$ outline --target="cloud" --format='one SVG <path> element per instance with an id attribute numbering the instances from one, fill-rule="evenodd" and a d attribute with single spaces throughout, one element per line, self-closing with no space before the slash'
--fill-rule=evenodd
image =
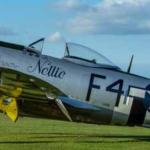
<path id="1" fill-rule="evenodd" d="M 51 7 L 53 7 L 58 10 L 61 11 L 81 11 L 82 10 L 83 11 L 88 8 L 89 8 L 89 5 L 87 3 L 80 0 L 64 0 L 66 1 L 62 0 L 60 1 L 59 1 L 51 3 Z"/>
<path id="2" fill-rule="evenodd" d="M 48 41 L 54 43 L 65 42 L 65 40 L 63 36 L 57 31 L 58 32 L 56 32 L 48 37 L 47 40 Z"/>
<path id="3" fill-rule="evenodd" d="M 0 36 L 11 36 L 18 35 L 11 29 L 0 25 Z"/>
<path id="4" fill-rule="evenodd" d="M 78 11 L 78 13 L 72 18 L 62 23 L 63 27 L 68 31 L 72 33 L 76 33 L 97 34 L 104 34 L 121 35 L 146 34 L 150 34 L 150 0 L 104 0 L 104 1 L 91 5 L 85 4 L 85 1 L 84 4 L 84 12 L 82 9 L 82 12 Z M 68 1 L 63 1 L 58 2 L 60 7 L 61 5 L 59 4 L 63 4 L 63 8 L 68 9 L 68 10 L 72 8 L 76 9 L 81 7 L 82 2 L 80 1 L 75 0 L 71 0 L 72 2 L 69 6 Z M 87 6 L 89 7 L 85 7 L 85 5 Z"/>

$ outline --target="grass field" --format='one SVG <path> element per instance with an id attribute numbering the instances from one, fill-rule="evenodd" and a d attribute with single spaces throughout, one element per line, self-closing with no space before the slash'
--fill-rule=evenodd
<path id="1" fill-rule="evenodd" d="M 114 150 L 141 150 L 150 149 L 150 129 L 137 127 L 126 127 L 104 126 L 92 125 L 77 123 L 72 123 L 60 121 L 46 120 L 26 118 L 19 118 L 18 123 L 12 123 L 7 117 L 0 114 L 0 150 Z"/>

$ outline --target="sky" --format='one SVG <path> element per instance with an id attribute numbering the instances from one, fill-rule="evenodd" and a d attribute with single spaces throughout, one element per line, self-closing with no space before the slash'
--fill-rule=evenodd
<path id="1" fill-rule="evenodd" d="M 91 48 L 104 55 L 114 63 L 125 71 L 127 70 L 131 56 L 134 55 L 134 59 L 131 72 L 143 76 L 150 78 L 150 0 L 31 0 L 22 1 L 18 0 L 9 1 L 11 0 L 1 0 L 0 7 L 0 40 L 3 41 L 24 45 L 28 45 L 33 42 L 41 38 L 45 37 L 45 43 L 43 53 L 44 54 L 60 58 L 62 59 L 66 42 L 70 42 L 80 44 Z"/>

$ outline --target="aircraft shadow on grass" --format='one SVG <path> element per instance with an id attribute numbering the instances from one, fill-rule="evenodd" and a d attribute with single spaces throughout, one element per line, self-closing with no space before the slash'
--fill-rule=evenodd
<path id="1" fill-rule="evenodd" d="M 24 134 L 32 135 L 37 135 L 35 136 L 28 137 L 31 139 L 36 139 L 35 141 L 7 141 L 1 142 L 0 140 L 0 144 L 27 144 L 50 143 L 62 143 L 68 141 L 66 140 L 64 141 L 64 138 L 68 139 L 75 138 L 79 138 L 76 140 L 71 142 L 76 143 L 85 143 L 89 144 L 102 143 L 120 143 L 137 142 L 150 142 L 150 136 L 144 135 L 128 135 L 130 136 L 124 135 L 99 135 L 83 134 L 65 133 L 26 133 Z M 37 139 L 57 139 L 59 140 L 53 141 L 47 141 L 41 140 L 37 141 Z M 99 140 L 95 140 L 95 138 L 99 138 Z M 87 138 L 87 140 L 83 139 L 81 138 Z M 108 140 L 106 142 L 106 139 L 110 139 Z M 116 141 L 113 140 L 116 139 Z M 25 133 L 21 133 L 23 134 Z M 61 140 L 62 138 L 63 140 Z M 111 140 L 112 138 L 112 142 Z M 37 136 L 38 135 L 40 136 Z"/>

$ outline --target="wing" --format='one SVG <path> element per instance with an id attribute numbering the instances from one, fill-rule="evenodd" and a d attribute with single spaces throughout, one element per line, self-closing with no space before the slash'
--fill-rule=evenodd
<path id="1" fill-rule="evenodd" d="M 42 80 L 35 77 L 31 76 L 15 71 L 8 69 L 2 69 L 1 67 L 0 74 L 0 109 L 8 115 L 12 121 L 16 121 L 18 117 L 18 108 L 17 101 L 21 100 L 22 101 L 35 101 L 39 102 L 50 101 L 54 100 L 65 116 L 71 121 L 71 118 L 65 107 L 61 101 L 56 97 L 61 96 L 66 96 L 65 94 L 55 87 L 48 83 Z"/>

